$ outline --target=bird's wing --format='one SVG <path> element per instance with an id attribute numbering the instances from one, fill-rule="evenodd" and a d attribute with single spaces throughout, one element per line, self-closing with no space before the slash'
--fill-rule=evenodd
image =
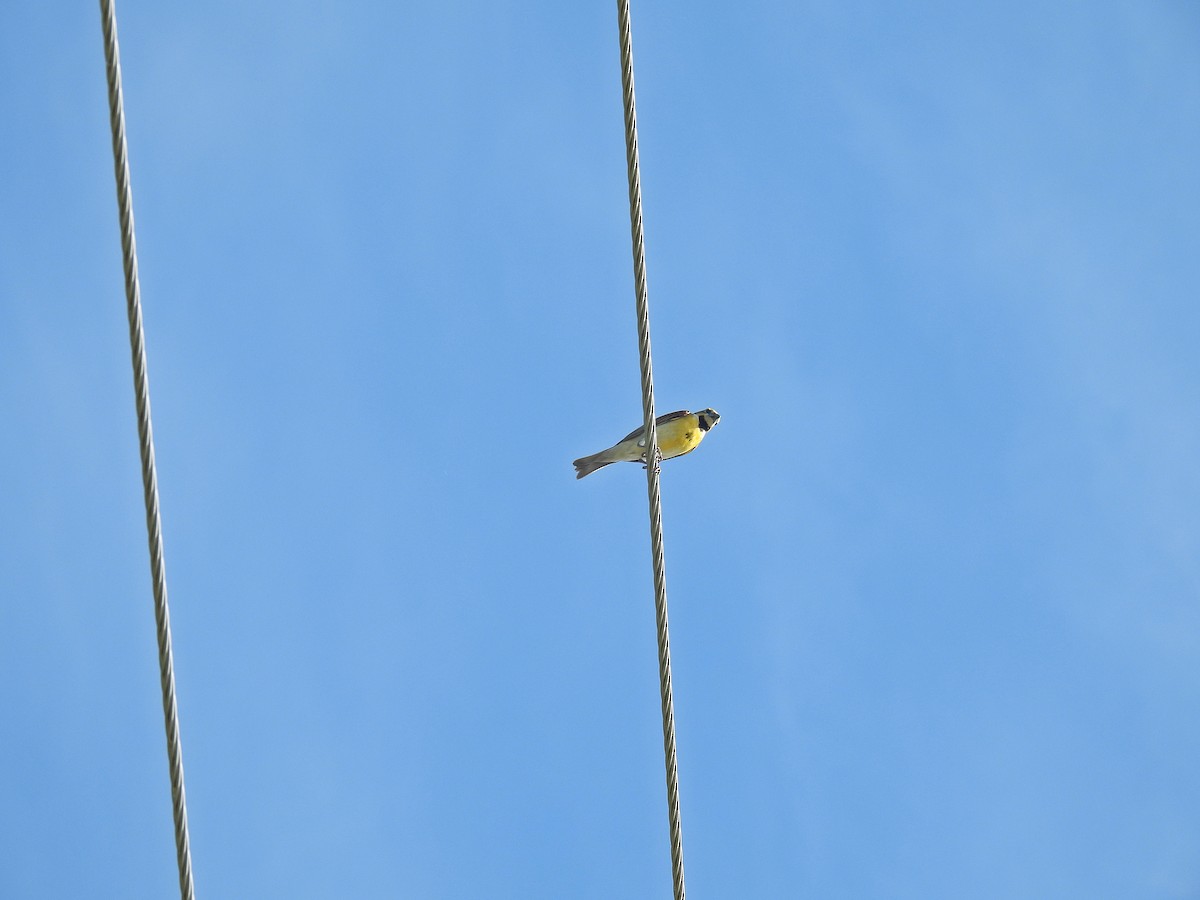
<path id="1" fill-rule="evenodd" d="M 669 421 L 693 414 L 688 410 L 678 410 L 656 418 L 656 426 L 660 426 Z M 644 426 L 641 426 L 624 437 L 620 443 L 643 435 L 645 430 Z"/>

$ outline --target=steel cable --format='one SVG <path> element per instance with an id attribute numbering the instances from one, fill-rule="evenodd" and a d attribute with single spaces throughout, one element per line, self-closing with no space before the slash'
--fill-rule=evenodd
<path id="1" fill-rule="evenodd" d="M 658 649 L 658 654 L 672 873 L 675 900 L 684 900 L 685 894 L 682 838 L 665 578 L 664 547 L 660 487 L 661 452 L 658 446 L 655 411 L 640 177 L 629 0 L 617 0 L 618 11 L 632 247 L 644 421 L 646 434 L 648 495 Z"/>
<path id="2" fill-rule="evenodd" d="M 183 900 L 194 900 L 181 745 L 176 700 L 162 533 L 154 453 L 146 357 L 138 275 L 129 166 L 128 162 L 115 9 L 112 0 L 100 0 L 106 62 L 111 131 L 120 226 L 137 418 L 159 658 L 160 677 L 169 766 L 180 891 Z"/>

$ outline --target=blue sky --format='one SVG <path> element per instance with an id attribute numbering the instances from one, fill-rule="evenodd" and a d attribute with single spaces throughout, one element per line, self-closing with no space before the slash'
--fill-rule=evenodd
<path id="1" fill-rule="evenodd" d="M 739 5 L 634 3 L 633 16 L 658 408 L 716 407 L 724 418 L 698 453 L 664 466 L 663 486 L 686 867 L 691 897 L 867 898 L 1200 897 L 1200 82 L 1200 16 L 1189 3 L 847 4 L 750 2 Z M 668 897 L 670 888 L 644 474 L 622 465 L 576 483 L 569 463 L 635 428 L 640 412 L 614 4 L 167 3 L 123 0 L 118 10 L 196 884 L 200 897 Z M 0 206 L 0 467 L 0 896 L 169 897 L 176 882 L 97 9 L 22 3 L 0 31 Z"/>

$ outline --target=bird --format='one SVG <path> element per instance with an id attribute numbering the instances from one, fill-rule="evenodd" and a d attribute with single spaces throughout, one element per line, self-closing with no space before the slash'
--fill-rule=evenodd
<path id="1" fill-rule="evenodd" d="M 708 432 L 720 419 L 719 414 L 710 407 L 696 413 L 686 410 L 678 410 L 656 418 L 658 445 L 663 459 L 678 457 L 695 450 Z M 580 479 L 603 467 L 615 462 L 646 462 L 646 439 L 644 427 L 639 427 L 613 446 L 593 455 L 574 460 L 576 478 Z"/>

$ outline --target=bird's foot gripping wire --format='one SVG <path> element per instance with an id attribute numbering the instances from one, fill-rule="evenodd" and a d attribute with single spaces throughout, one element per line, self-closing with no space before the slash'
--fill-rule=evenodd
<path id="1" fill-rule="evenodd" d="M 661 451 L 661 448 L 656 448 L 654 463 L 654 469 L 656 474 L 660 474 L 661 470 L 661 464 L 663 459 Z M 648 463 L 643 466 L 644 471 L 650 467 Z M 642 454 L 644 463 L 646 459 L 646 454 Z"/>

